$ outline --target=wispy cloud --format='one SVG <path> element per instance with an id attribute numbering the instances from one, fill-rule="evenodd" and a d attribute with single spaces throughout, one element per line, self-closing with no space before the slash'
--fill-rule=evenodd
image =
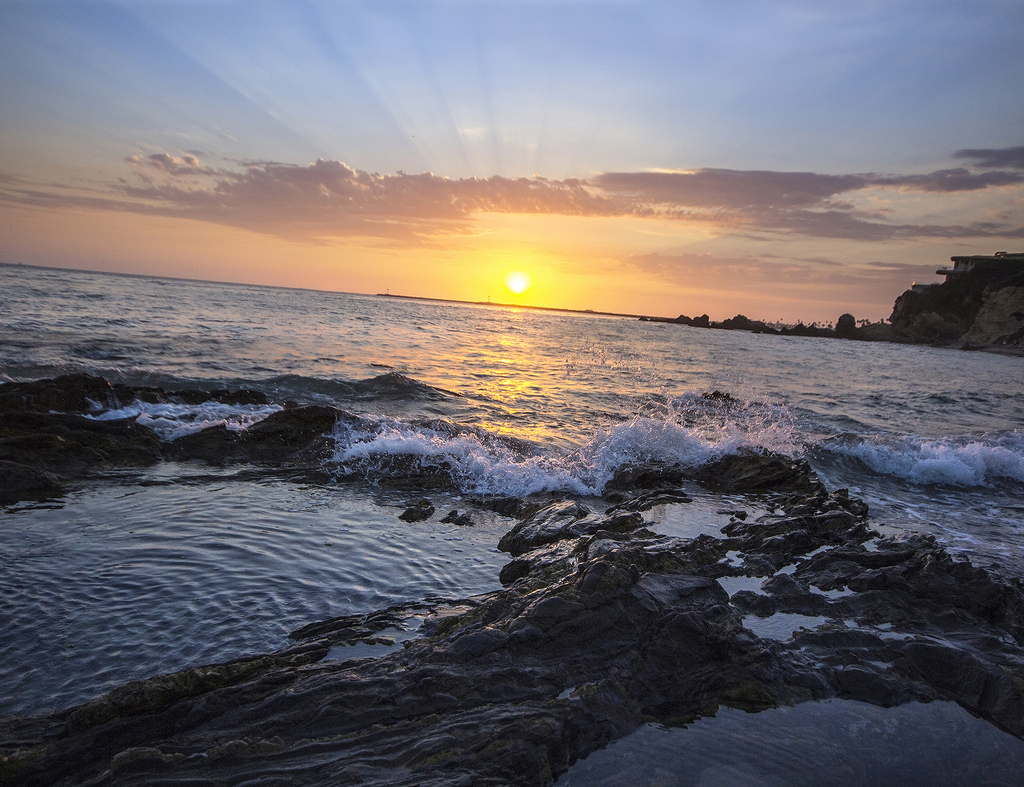
<path id="1" fill-rule="evenodd" d="M 0 200 L 45 207 L 88 207 L 208 221 L 291 238 L 366 237 L 406 242 L 473 231 L 476 213 L 545 214 L 600 217 L 629 216 L 702 223 L 721 233 L 765 233 L 769 235 L 871 241 L 918 238 L 1022 237 L 1024 229 L 1013 216 L 954 223 L 900 221 L 898 209 L 865 209 L 855 198 L 858 192 L 917 192 L 938 198 L 997 188 L 1021 189 L 1024 183 L 1023 147 L 998 150 L 961 150 L 955 156 L 974 160 L 979 171 L 966 168 L 943 169 L 921 174 L 832 174 L 703 168 L 690 171 L 608 172 L 589 179 L 508 178 L 499 176 L 453 179 L 430 173 L 370 173 L 338 161 L 322 159 L 304 165 L 281 162 L 216 160 L 211 166 L 202 151 L 160 152 L 127 156 L 128 176 L 88 192 L 0 178 Z"/>
<path id="2" fill-rule="evenodd" d="M 1002 171 L 975 173 L 963 168 L 908 175 L 850 174 L 830 175 L 807 172 L 748 171 L 720 169 L 701 169 L 689 172 L 605 173 L 592 182 L 606 193 L 627 196 L 649 214 L 714 223 L 729 229 L 752 229 L 815 237 L 873 241 L 896 238 L 1012 236 L 1019 228 L 992 222 L 948 225 L 901 223 L 881 213 L 854 209 L 850 202 L 841 198 L 872 188 L 945 194 L 1024 184 L 1024 174 Z"/>

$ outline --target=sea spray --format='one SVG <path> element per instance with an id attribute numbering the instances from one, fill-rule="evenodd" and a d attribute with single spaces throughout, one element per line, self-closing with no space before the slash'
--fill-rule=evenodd
<path id="1" fill-rule="evenodd" d="M 703 412 L 698 420 L 690 417 L 708 403 L 701 396 L 690 396 L 674 402 L 659 418 L 638 414 L 627 421 L 598 429 L 584 444 L 563 454 L 555 453 L 541 446 L 476 427 L 465 427 L 438 420 L 424 424 L 385 417 L 362 417 L 355 423 L 346 420 L 335 429 L 335 451 L 330 463 L 340 475 L 358 474 L 369 482 L 386 480 L 394 473 L 396 458 L 401 457 L 403 468 L 446 474 L 464 493 L 522 496 L 539 492 L 562 492 L 580 495 L 600 495 L 606 483 L 623 467 L 647 462 L 696 468 L 742 449 L 793 452 L 794 441 L 792 422 L 784 408 L 749 407 L 732 399 L 735 408 L 708 407 L 722 417 L 716 422 Z"/>

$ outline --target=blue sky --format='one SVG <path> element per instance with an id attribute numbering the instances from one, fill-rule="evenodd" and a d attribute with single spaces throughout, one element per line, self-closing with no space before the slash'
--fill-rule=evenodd
<path id="1" fill-rule="evenodd" d="M 446 2 L 4 2 L 0 13 L 0 210 L 12 233 L 0 246 L 0 260 L 186 275 L 205 269 L 210 277 L 366 291 L 383 288 L 382 264 L 394 291 L 475 299 L 470 271 L 499 275 L 504 266 L 531 268 L 534 303 L 608 309 L 617 298 L 634 311 L 678 313 L 705 303 L 767 317 L 828 315 L 845 300 L 870 317 L 884 316 L 898 293 L 954 254 L 1024 246 L 1024 26 L 1020 2 L 595 2 L 561 0 Z M 252 235 L 266 235 L 291 262 L 275 268 L 269 257 L 247 268 L 230 251 L 259 247 Z M 104 245 L 98 234 L 116 232 L 120 218 L 126 243 Z M 527 195 L 515 179 L 533 178 Z M 322 191 L 330 210 L 310 200 Z"/>

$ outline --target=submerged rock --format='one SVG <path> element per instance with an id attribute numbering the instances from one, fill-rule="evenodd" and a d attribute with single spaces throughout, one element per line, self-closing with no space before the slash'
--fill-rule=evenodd
<path id="1" fill-rule="evenodd" d="M 403 513 L 399 515 L 399 519 L 408 522 L 416 522 L 428 519 L 434 514 L 436 509 L 429 499 L 422 499 L 414 503 L 409 504 Z"/>
<path id="2" fill-rule="evenodd" d="M 468 512 L 460 514 L 457 509 L 452 509 L 447 515 L 440 520 L 440 522 L 453 524 L 461 526 L 473 526 L 474 523 L 472 518 Z"/>

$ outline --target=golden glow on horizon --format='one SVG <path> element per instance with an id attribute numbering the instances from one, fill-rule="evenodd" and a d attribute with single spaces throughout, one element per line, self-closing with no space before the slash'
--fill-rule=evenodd
<path id="1" fill-rule="evenodd" d="M 506 274 L 504 278 L 504 283 L 507 289 L 512 293 L 516 295 L 521 295 L 529 289 L 532 283 L 530 276 L 524 272 L 518 271 L 513 271 Z"/>

